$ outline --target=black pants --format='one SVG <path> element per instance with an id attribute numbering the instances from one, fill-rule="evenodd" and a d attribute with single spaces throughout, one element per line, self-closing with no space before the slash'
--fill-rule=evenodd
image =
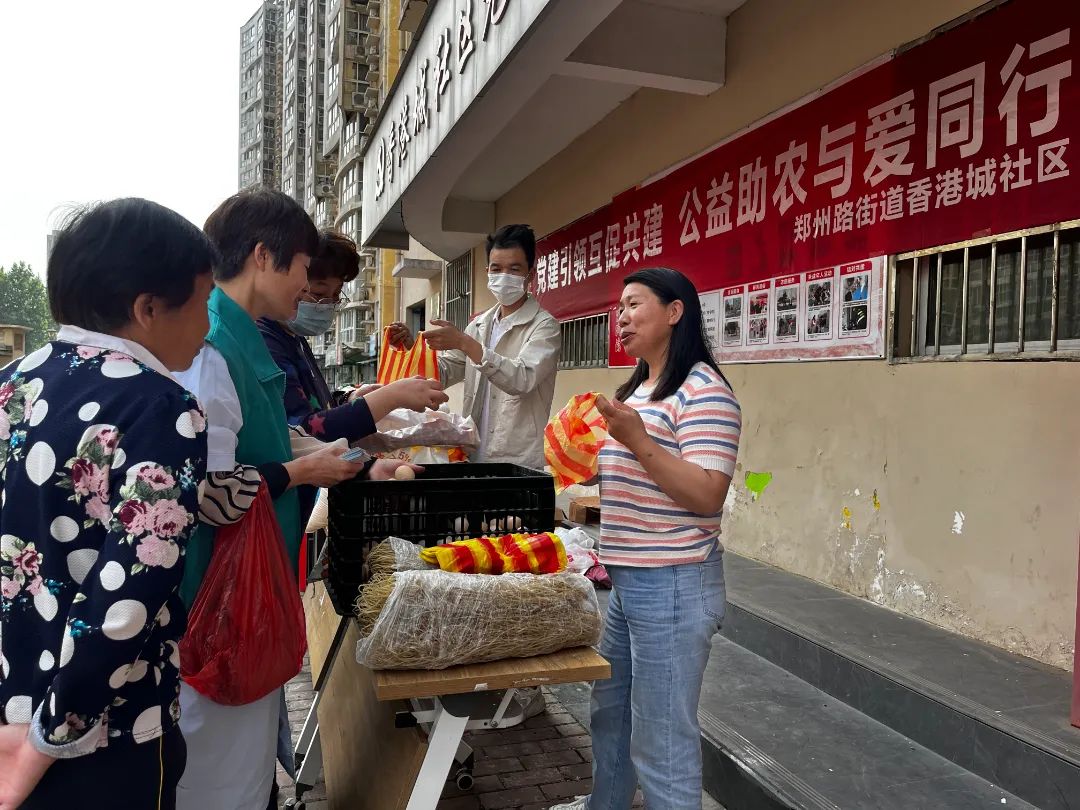
<path id="1" fill-rule="evenodd" d="M 140 744 L 128 741 L 113 741 L 106 747 L 86 756 L 58 761 L 49 768 L 42 780 L 22 806 L 22 810 L 56 810 L 67 807 L 77 807 L 81 810 L 175 810 L 177 785 L 186 765 L 186 744 L 178 727 L 174 727 L 162 737 Z"/>

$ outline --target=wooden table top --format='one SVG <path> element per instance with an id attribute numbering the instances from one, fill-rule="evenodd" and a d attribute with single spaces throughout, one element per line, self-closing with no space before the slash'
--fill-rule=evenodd
<path id="1" fill-rule="evenodd" d="M 373 672 L 376 694 L 380 701 L 430 697 L 446 695 L 584 681 L 603 680 L 610 677 L 610 664 L 590 647 L 579 647 L 545 655 L 458 666 L 440 670 L 386 670 Z"/>

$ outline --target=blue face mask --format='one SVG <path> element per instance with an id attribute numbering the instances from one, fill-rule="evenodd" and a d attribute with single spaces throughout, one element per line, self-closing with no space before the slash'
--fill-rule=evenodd
<path id="1" fill-rule="evenodd" d="M 337 305 L 330 303 L 315 303 L 300 301 L 298 305 L 297 314 L 292 320 L 286 322 L 287 327 L 298 335 L 307 336 L 315 336 L 323 334 L 330 330 L 333 324 Z"/>

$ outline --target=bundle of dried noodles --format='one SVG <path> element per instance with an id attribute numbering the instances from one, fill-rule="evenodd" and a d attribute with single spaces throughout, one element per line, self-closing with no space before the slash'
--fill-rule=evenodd
<path id="1" fill-rule="evenodd" d="M 357 660 L 373 669 L 440 669 L 455 665 L 545 654 L 572 647 L 595 645 L 600 639 L 601 619 L 592 583 L 580 574 L 568 573 L 541 576 L 530 574 L 475 575 L 427 570 L 403 571 L 374 579 L 362 588 L 355 608 L 363 637 L 357 647 Z"/>

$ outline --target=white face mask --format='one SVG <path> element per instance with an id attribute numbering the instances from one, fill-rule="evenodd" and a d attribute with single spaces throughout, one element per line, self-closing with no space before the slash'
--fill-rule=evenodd
<path id="1" fill-rule="evenodd" d="M 505 273 L 494 273 L 488 272 L 488 289 L 502 306 L 509 306 L 518 302 L 525 294 L 525 278 Z"/>

